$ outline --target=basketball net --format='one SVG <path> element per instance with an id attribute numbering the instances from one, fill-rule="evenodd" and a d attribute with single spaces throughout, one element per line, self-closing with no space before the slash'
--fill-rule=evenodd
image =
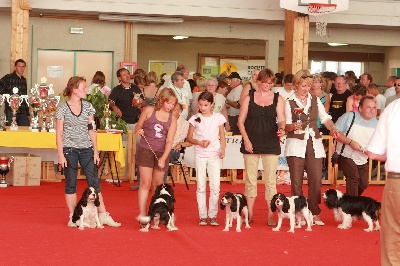
<path id="1" fill-rule="evenodd" d="M 328 17 L 327 14 L 331 13 L 335 10 L 337 5 L 335 4 L 329 4 L 313 3 L 309 3 L 308 7 L 309 15 L 315 16 L 316 20 L 316 35 L 321 36 L 326 36 L 327 20 Z"/>

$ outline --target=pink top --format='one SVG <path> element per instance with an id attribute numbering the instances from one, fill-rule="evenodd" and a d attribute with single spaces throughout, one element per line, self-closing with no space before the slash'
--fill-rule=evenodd
<path id="1" fill-rule="evenodd" d="M 148 119 L 144 121 L 143 127 L 145 140 L 143 137 L 140 140 L 139 146 L 143 148 L 150 149 L 148 143 L 150 143 L 152 150 L 157 151 L 164 152 L 165 148 L 166 139 L 168 132 L 170 126 L 172 122 L 172 113 L 169 114 L 168 122 L 159 121 L 156 117 L 156 110 L 154 109 L 153 113 Z"/>
<path id="2" fill-rule="evenodd" d="M 353 94 L 353 102 L 352 107 L 354 112 L 358 111 L 358 106 L 356 96 L 357 95 Z"/>
<path id="3" fill-rule="evenodd" d="M 201 114 L 197 114 L 193 116 L 188 120 L 190 124 L 194 127 L 194 134 L 195 134 L 194 138 L 198 140 L 207 140 L 211 142 L 206 149 L 198 145 L 194 145 L 194 155 L 200 157 L 205 158 L 209 158 L 214 157 L 219 155 L 220 149 L 219 131 L 219 127 L 225 123 L 226 121 L 225 117 L 220 113 L 216 113 L 214 112 L 211 116 L 207 117 L 202 116 Z"/>

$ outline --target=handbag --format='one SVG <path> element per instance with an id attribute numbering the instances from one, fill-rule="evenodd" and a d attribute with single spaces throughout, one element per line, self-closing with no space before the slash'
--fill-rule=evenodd
<path id="1" fill-rule="evenodd" d="M 338 163 L 343 152 L 346 144 L 343 143 L 341 150 L 339 154 L 337 154 L 336 149 L 337 144 L 337 140 L 335 140 L 335 150 L 333 154 L 332 155 L 331 161 L 333 165 Z M 349 136 L 348 135 L 354 123 L 355 117 L 355 112 L 351 112 L 353 113 L 353 117 L 350 125 L 349 128 L 346 133 L 345 136 Z"/>

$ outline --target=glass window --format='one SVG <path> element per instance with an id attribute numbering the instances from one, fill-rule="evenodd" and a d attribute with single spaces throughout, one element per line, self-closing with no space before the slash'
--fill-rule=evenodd
<path id="1" fill-rule="evenodd" d="M 353 70 L 358 78 L 363 72 L 363 63 L 361 62 L 346 62 L 324 61 L 317 61 L 311 60 L 311 73 L 316 74 L 314 73 L 319 73 L 327 71 L 334 72 L 338 74 L 339 75 L 344 75 L 346 71 Z"/>

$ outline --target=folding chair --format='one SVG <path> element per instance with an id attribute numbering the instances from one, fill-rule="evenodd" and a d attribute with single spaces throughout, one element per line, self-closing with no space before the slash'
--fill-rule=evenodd
<path id="1" fill-rule="evenodd" d="M 189 190 L 188 182 L 187 181 L 185 172 L 183 166 L 182 162 L 184 157 L 185 149 L 186 148 L 182 148 L 180 151 L 180 155 L 179 158 L 171 158 L 170 160 L 169 166 L 171 174 L 171 178 L 173 185 L 174 186 L 175 186 L 174 179 L 173 180 L 172 170 L 171 166 L 175 165 L 179 165 L 182 172 L 187 189 Z M 171 159 L 172 159 L 174 160 L 171 161 Z"/>

